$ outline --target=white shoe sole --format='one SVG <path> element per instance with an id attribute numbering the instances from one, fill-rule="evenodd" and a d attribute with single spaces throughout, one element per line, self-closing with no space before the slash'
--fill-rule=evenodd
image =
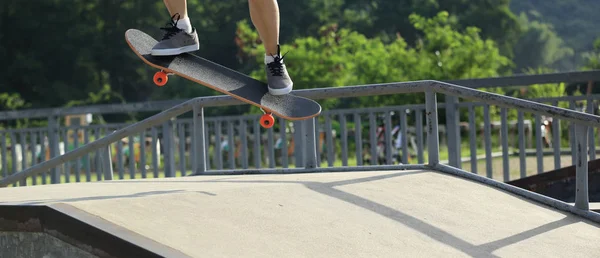
<path id="1" fill-rule="evenodd" d="M 192 45 L 179 48 L 165 49 L 154 49 L 151 51 L 151 55 L 156 56 L 167 56 L 176 55 L 188 52 L 196 51 L 199 50 L 199 44 L 194 44 L 196 45 Z"/>
<path id="2" fill-rule="evenodd" d="M 278 89 L 276 89 L 268 88 L 270 94 L 273 95 L 284 95 L 290 93 L 292 91 L 293 85 L 290 86 L 286 88 Z"/>

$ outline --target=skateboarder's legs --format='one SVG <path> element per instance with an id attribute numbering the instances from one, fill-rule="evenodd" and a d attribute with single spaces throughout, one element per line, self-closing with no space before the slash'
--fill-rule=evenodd
<path id="1" fill-rule="evenodd" d="M 269 87 L 269 92 L 274 95 L 281 95 L 289 93 L 292 89 L 293 83 L 288 73 L 280 52 L 279 41 L 279 9 L 276 0 L 249 0 L 249 6 L 251 19 L 259 34 L 262 40 L 265 51 L 265 70 Z M 195 51 L 199 49 L 199 44 L 196 30 L 191 24 L 190 19 L 187 13 L 187 4 L 186 0 L 163 0 L 171 16 L 170 26 L 163 28 L 166 32 L 163 38 L 152 50 L 152 55 L 175 55 L 187 52 Z"/>
<path id="2" fill-rule="evenodd" d="M 265 70 L 267 77 L 269 88 L 269 92 L 274 95 L 281 95 L 289 93 L 292 89 L 293 83 L 288 73 L 280 52 L 279 41 L 279 33 L 280 21 L 278 4 L 276 0 L 248 0 L 251 19 L 261 38 L 265 51 Z"/>

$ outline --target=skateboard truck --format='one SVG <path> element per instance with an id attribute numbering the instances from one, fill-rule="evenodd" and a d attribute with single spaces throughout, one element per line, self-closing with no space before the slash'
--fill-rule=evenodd
<path id="1" fill-rule="evenodd" d="M 264 113 L 261 117 L 259 121 L 260 125 L 264 128 L 270 128 L 275 124 L 274 120 L 275 120 L 272 114 L 272 112 L 268 111 L 266 111 L 262 108 L 259 109 Z M 161 87 L 165 85 L 168 81 L 168 75 L 173 74 L 171 73 L 167 73 L 163 70 L 156 72 L 153 78 L 154 83 L 158 86 Z"/>
<path id="2" fill-rule="evenodd" d="M 270 111 L 266 111 L 262 108 L 259 109 L 264 113 L 261 117 L 259 121 L 261 126 L 264 128 L 271 128 L 274 124 L 274 118 L 271 112 Z"/>

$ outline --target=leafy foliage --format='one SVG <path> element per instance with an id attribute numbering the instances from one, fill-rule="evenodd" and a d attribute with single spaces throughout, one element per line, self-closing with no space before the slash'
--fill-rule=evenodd
<path id="1" fill-rule="evenodd" d="M 564 41 L 556 34 L 553 25 L 535 20 L 530 20 L 526 14 L 522 12 L 520 20 L 524 33 L 515 46 L 515 55 L 516 71 L 521 73 L 530 69 L 546 67 L 558 70 L 567 70 L 571 64 L 571 59 L 574 55 L 574 50 L 566 45 Z"/>
<path id="2" fill-rule="evenodd" d="M 600 10 L 600 1 L 593 0 L 514 0 L 509 3 L 511 8 L 516 14 L 525 13 L 530 14 L 536 17 L 535 19 L 542 23 L 551 24 L 554 28 L 558 36 L 564 40 L 566 46 L 573 49 L 574 53 L 573 57 L 567 57 L 561 61 L 563 70 L 578 70 L 585 62 L 584 53 L 593 49 L 593 40 L 600 36 L 600 30 L 598 30 L 598 24 L 600 24 L 600 16 L 598 16 L 598 10 Z"/>
<path id="3" fill-rule="evenodd" d="M 583 69 L 589 70 L 600 69 L 600 37 L 599 37 L 595 40 L 594 45 L 594 50 L 584 54 L 584 56 L 586 60 L 586 64 Z"/>
<path id="4" fill-rule="evenodd" d="M 499 76 L 498 71 L 511 64 L 510 60 L 499 53 L 499 49 L 493 41 L 481 39 L 478 28 L 470 27 L 460 32 L 447 12 L 441 12 L 433 18 L 427 18 L 414 14 L 409 17 L 415 29 L 424 35 L 414 47 L 409 46 L 403 38 L 399 37 L 389 43 L 385 43 L 378 37 L 368 38 L 364 35 L 346 28 L 339 29 L 336 25 L 325 26 L 321 28 L 319 37 L 310 37 L 298 38 L 281 48 L 290 50 L 284 59 L 296 88 L 301 89 L 321 87 L 338 87 L 346 85 L 355 85 L 431 79 L 436 80 L 443 80 L 455 78 L 473 78 Z M 393 105 L 423 102 L 423 94 L 403 94 L 396 96 L 376 96 L 358 99 L 358 103 L 333 99 L 324 102 L 325 108 L 357 106 Z M 238 27 L 238 38 L 245 57 L 252 57 L 256 63 L 261 63 L 264 57 L 257 32 L 253 31 L 246 22 L 239 22 Z M 256 69 L 251 74 L 258 79 L 266 80 L 264 69 Z"/>
<path id="5" fill-rule="evenodd" d="M 467 1 L 459 0 L 374 0 L 368 1 L 346 0 L 307 0 L 291 3 L 280 1 L 281 23 L 280 41 L 284 51 L 290 51 L 286 59 L 297 88 L 331 87 L 412 80 L 475 78 L 501 75 L 529 68 L 549 67 L 562 70 L 584 50 L 591 51 L 590 35 L 599 33 L 590 14 L 597 4 L 595 0 L 571 0 L 564 5 L 558 1 L 524 0 L 520 1 L 498 0 Z M 0 4 L 0 60 L 4 61 L 4 69 L 0 69 L 0 91 L 11 96 L 18 95 L 26 104 L 15 108 L 34 108 L 186 98 L 221 94 L 178 77 L 171 77 L 167 87 L 156 88 L 151 79 L 154 72 L 131 52 L 122 36 L 128 28 L 139 28 L 158 38 L 162 33 L 158 28 L 165 24 L 169 17 L 163 1 L 133 0 L 129 1 L 107 0 L 72 1 L 58 0 L 25 1 L 4 0 Z M 262 79 L 262 50 L 259 39 L 249 22 L 248 2 L 244 0 L 223 1 L 215 0 L 188 0 L 188 11 L 193 25 L 199 32 L 201 47 L 197 54 L 217 63 Z M 419 102 L 423 96 L 396 96 L 364 98 L 356 100 L 331 100 L 325 105 L 341 107 Z M 207 114 L 237 114 L 248 111 L 246 106 L 208 109 Z M 598 66 L 597 51 L 585 54 L 589 69 Z M 531 15 L 520 19 L 512 13 L 511 8 L 518 13 Z M 3 110 L 12 108 L 0 105 Z"/>

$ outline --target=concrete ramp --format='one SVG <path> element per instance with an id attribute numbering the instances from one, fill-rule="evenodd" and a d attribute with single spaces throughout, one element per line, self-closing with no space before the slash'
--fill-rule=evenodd
<path id="1" fill-rule="evenodd" d="M 434 171 L 411 170 L 405 171 L 327 173 L 272 175 L 208 176 L 181 178 L 130 180 L 38 186 L 0 189 L 1 234 L 22 232 L 25 225 L 38 222 L 38 230 L 87 253 L 98 256 L 131 257 L 136 253 L 148 258 L 152 254 L 165 257 L 571 257 L 600 257 L 600 228 L 598 224 L 477 182 Z M 19 210 L 29 210 L 29 220 L 19 220 Z M 9 255 L 0 251 L 1 258 Z"/>

